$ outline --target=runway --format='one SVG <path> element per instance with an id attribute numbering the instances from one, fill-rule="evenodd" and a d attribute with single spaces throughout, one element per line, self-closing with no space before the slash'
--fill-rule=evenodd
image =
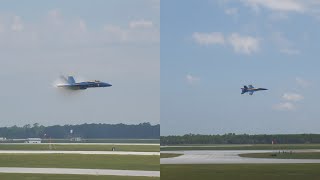
<path id="1" fill-rule="evenodd" d="M 33 150 L 0 150 L 0 154 L 88 154 L 107 155 L 144 155 L 151 156 L 156 155 L 160 156 L 160 152 L 140 152 L 122 151 L 59 151 Z"/>
<path id="2" fill-rule="evenodd" d="M 129 145 L 142 146 L 146 145 L 144 146 L 160 146 L 160 144 L 152 143 L 40 143 L 38 144 L 31 144 L 34 145 L 44 145 L 42 144 L 49 145 L 49 144 L 56 145 Z M 1 144 L 8 145 L 29 145 L 32 143 L 0 143 L 1 146 Z"/>
<path id="3" fill-rule="evenodd" d="M 320 159 L 278 159 L 256 158 L 252 158 L 240 157 L 239 154 L 254 153 L 271 153 L 277 151 L 267 150 L 212 150 L 206 151 L 200 150 L 202 151 L 196 150 L 198 151 L 164 151 L 161 153 L 169 153 L 184 154 L 178 157 L 170 158 L 161 158 L 160 161 L 161 164 L 263 164 L 298 163 L 320 163 Z M 294 150 L 294 152 L 320 152 L 320 150 Z"/>
<path id="4" fill-rule="evenodd" d="M 5 167 L 0 167 L 0 173 L 21 173 L 42 174 L 61 174 L 82 175 L 104 175 L 125 176 L 135 176 L 156 177 L 160 177 L 160 171 L 146 171 L 126 170 L 121 170 L 101 169 L 82 169 L 62 168 L 35 168 Z"/>
<path id="5" fill-rule="evenodd" d="M 231 144 L 229 145 L 184 145 L 168 146 L 160 146 L 160 148 L 166 148 L 179 147 L 183 148 L 184 147 L 188 147 L 186 148 L 191 147 L 245 147 L 254 146 L 251 144 L 234 144 L 236 145 Z"/>

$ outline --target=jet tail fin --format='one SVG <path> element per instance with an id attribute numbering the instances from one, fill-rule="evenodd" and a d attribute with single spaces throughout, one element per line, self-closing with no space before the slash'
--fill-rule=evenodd
<path id="1" fill-rule="evenodd" d="M 74 84 L 75 82 L 74 77 L 72 76 L 68 76 L 68 79 L 67 80 L 69 84 Z"/>
<path id="2" fill-rule="evenodd" d="M 243 94 L 247 92 L 248 87 L 246 86 L 242 87 L 244 88 L 240 88 L 242 89 L 242 93 L 240 94 Z"/>

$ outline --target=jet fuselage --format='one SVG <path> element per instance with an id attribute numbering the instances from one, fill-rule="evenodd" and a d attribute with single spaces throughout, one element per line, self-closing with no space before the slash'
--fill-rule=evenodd
<path id="1" fill-rule="evenodd" d="M 251 85 L 248 86 L 250 87 L 245 86 L 242 88 L 240 89 L 242 89 L 242 93 L 241 94 L 247 93 L 248 91 L 249 95 L 253 95 L 252 94 L 257 91 L 267 90 L 269 89 L 263 88 L 255 88 Z"/>
<path id="2" fill-rule="evenodd" d="M 74 78 L 71 76 L 70 76 L 67 78 L 62 77 L 66 82 L 66 84 L 61 84 L 57 85 L 57 87 L 61 87 L 74 90 L 84 90 L 88 88 L 103 87 L 108 87 L 112 86 L 112 85 L 108 83 L 95 80 L 96 81 L 89 81 L 79 82 L 75 82 Z"/>

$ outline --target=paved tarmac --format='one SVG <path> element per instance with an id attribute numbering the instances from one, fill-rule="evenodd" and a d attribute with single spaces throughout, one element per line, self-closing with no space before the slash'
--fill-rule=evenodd
<path id="1" fill-rule="evenodd" d="M 39 145 L 43 144 L 50 145 L 48 144 L 59 145 L 132 145 L 137 146 L 141 145 L 152 146 L 160 146 L 160 144 L 152 143 L 36 143 L 32 145 Z M 10 145 L 29 145 L 33 143 L 0 143 L 1 146 L 1 144 Z"/>
<path id="2" fill-rule="evenodd" d="M 293 163 L 320 163 L 320 159 L 279 159 L 257 158 L 252 158 L 240 157 L 239 154 L 252 153 L 257 153 L 278 152 L 271 150 L 210 150 L 206 151 L 202 150 L 196 150 L 192 151 L 163 151 L 160 153 L 173 153 L 182 154 L 184 155 L 172 158 L 161 158 L 160 163 L 163 164 L 260 164 Z M 320 150 L 293 150 L 293 152 L 320 152 Z"/>
<path id="3" fill-rule="evenodd" d="M 168 146 L 159 146 L 162 148 L 166 148 L 179 147 L 183 147 L 181 148 L 186 147 L 245 147 L 254 146 L 251 144 L 229 144 L 231 145 L 227 144 L 229 145 L 180 145 L 170 146 L 172 145 Z"/>
<path id="4" fill-rule="evenodd" d="M 0 167 L 0 173 L 22 173 L 43 174 L 62 174 L 83 175 L 104 175 L 125 176 L 137 176 L 156 177 L 160 177 L 160 171 L 147 171 L 127 170 L 121 170 L 101 169 L 82 169 L 62 168 L 35 168 L 5 167 Z"/>
<path id="5" fill-rule="evenodd" d="M 122 151 L 63 151 L 37 150 L 0 150 L 0 154 L 90 154 L 109 155 L 158 155 L 159 157 L 160 153 L 161 152 L 140 152 Z"/>

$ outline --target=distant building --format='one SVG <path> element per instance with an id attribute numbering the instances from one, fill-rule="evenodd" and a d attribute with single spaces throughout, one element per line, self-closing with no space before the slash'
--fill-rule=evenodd
<path id="1" fill-rule="evenodd" d="M 6 138 L 4 137 L 0 137 L 0 141 L 6 141 Z"/>
<path id="2" fill-rule="evenodd" d="M 71 141 L 78 142 L 82 141 L 82 138 L 80 137 L 74 137 L 69 140 Z"/>
<path id="3" fill-rule="evenodd" d="M 41 143 L 41 138 L 28 138 L 25 142 L 25 143 L 29 143 L 34 144 Z"/>

